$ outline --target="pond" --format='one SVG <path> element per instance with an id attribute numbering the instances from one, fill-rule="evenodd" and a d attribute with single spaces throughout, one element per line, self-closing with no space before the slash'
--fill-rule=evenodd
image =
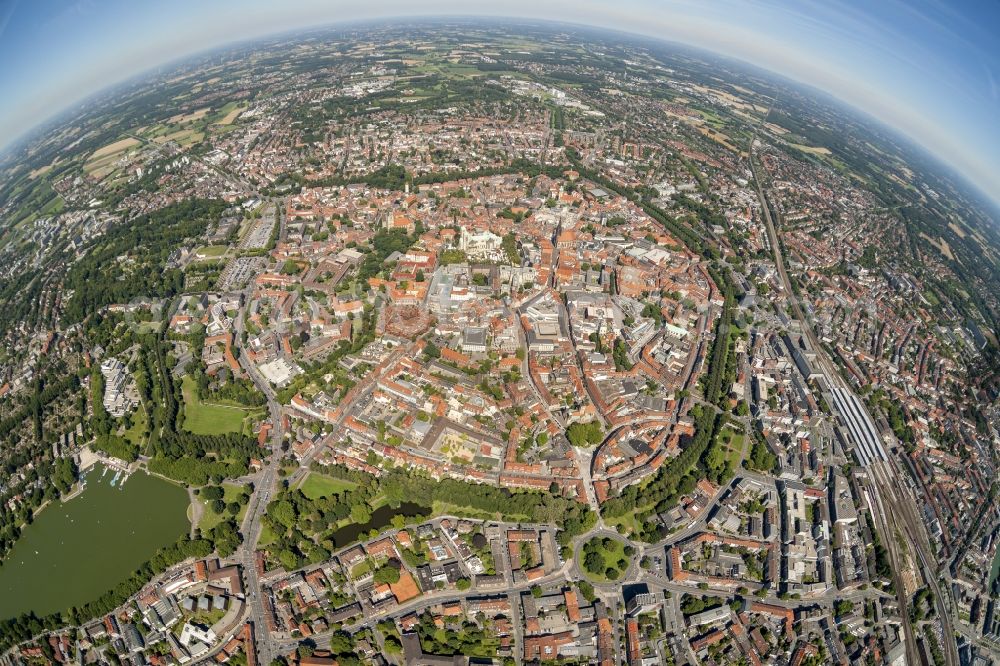
<path id="1" fill-rule="evenodd" d="M 422 518 L 431 515 L 431 508 L 412 502 L 404 502 L 395 508 L 385 505 L 373 510 L 369 522 L 362 524 L 350 524 L 335 531 L 331 537 L 336 548 L 342 548 L 354 543 L 373 529 L 381 530 L 390 525 L 392 518 L 397 515 L 402 515 L 407 518 Z"/>
<path id="2" fill-rule="evenodd" d="M 85 491 L 65 503 L 56 502 L 45 508 L 31 525 L 24 528 L 21 537 L 0 566 L 0 620 L 32 610 L 39 616 L 81 605 L 98 597 L 124 580 L 161 547 L 173 543 L 191 527 L 186 516 L 189 496 L 183 488 L 141 471 L 130 476 L 125 483 L 112 484 L 117 473 L 99 465 L 87 471 Z"/>
<path id="3" fill-rule="evenodd" d="M 1000 546 L 996 550 L 992 563 L 989 581 L 989 589 L 995 593 L 998 581 L 1000 578 Z"/>

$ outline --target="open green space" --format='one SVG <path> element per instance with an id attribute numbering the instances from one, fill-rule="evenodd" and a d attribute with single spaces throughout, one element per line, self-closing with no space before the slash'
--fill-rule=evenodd
<path id="1" fill-rule="evenodd" d="M 387 470 L 378 477 L 340 467 L 340 475 L 357 483 L 356 487 L 331 496 L 314 500 L 292 488 L 280 490 L 269 503 L 262 523 L 273 532 L 267 547 L 269 559 L 289 570 L 327 559 L 331 551 L 344 547 L 392 525 L 400 526 L 424 521 L 435 509 L 439 511 L 451 504 L 491 514 L 497 511 L 504 520 L 524 522 L 555 522 L 561 519 L 563 528 L 558 537 L 560 544 L 565 545 L 574 534 L 580 534 L 593 525 L 594 518 L 576 500 L 535 492 L 513 492 L 484 485 L 463 483 L 452 479 L 432 480 L 398 470 Z M 317 513 L 323 520 L 312 519 Z"/>
<path id="2" fill-rule="evenodd" d="M 362 578 L 372 571 L 372 565 L 371 561 L 366 559 L 353 567 L 351 571 L 351 580 L 357 580 Z"/>
<path id="3" fill-rule="evenodd" d="M 720 443 L 726 447 L 725 452 L 725 458 L 731 466 L 732 469 L 737 469 L 740 465 L 742 461 L 742 454 L 745 436 L 742 432 L 735 431 L 728 427 L 720 432 Z"/>
<path id="4" fill-rule="evenodd" d="M 501 513 L 482 510 L 450 503 L 439 500 L 435 500 L 432 504 L 432 516 L 439 516 L 445 515 L 472 519 L 489 520 L 497 520 Z M 529 522 L 531 517 L 521 514 L 506 514 L 506 520 Z"/>
<path id="5" fill-rule="evenodd" d="M 424 612 L 420 617 L 419 623 L 415 629 L 420 641 L 421 649 L 428 654 L 458 654 L 476 658 L 473 663 L 484 661 L 488 663 L 495 663 L 500 643 L 500 639 L 488 619 L 482 627 L 467 622 L 459 628 L 453 625 L 438 627 L 429 612 Z"/>
<path id="6" fill-rule="evenodd" d="M 616 529 L 620 533 L 629 538 L 642 533 L 643 523 L 655 509 L 655 503 L 645 503 L 637 507 L 635 511 L 631 511 L 618 516 L 610 516 L 605 518 L 605 524 Z M 654 476 L 647 476 L 634 486 L 639 492 L 640 498 L 642 495 L 642 490 L 653 480 Z"/>
<path id="7" fill-rule="evenodd" d="M 640 528 L 639 519 L 640 511 L 636 511 L 606 520 L 606 524 L 616 529 L 622 534 L 627 536 L 640 533 Z M 647 510 L 651 509 L 648 507 L 643 507 Z"/>
<path id="8" fill-rule="evenodd" d="M 232 516 L 226 511 L 219 513 L 213 510 L 213 501 L 206 500 L 202 498 L 197 499 L 203 505 L 203 512 L 198 525 L 203 534 L 225 520 Z M 243 491 L 243 487 L 235 484 L 227 483 L 223 483 L 224 496 L 222 501 L 227 504 L 237 501 Z M 243 505 L 236 515 L 237 524 L 241 524 L 247 509 L 247 505 Z"/>
<path id="9" fill-rule="evenodd" d="M 246 110 L 247 107 L 236 102 L 229 102 L 222 107 L 210 116 L 209 122 L 214 125 L 220 125 L 227 126 L 233 124 L 236 120 L 240 113 Z"/>
<path id="10" fill-rule="evenodd" d="M 183 621 L 179 621 L 173 626 L 172 631 L 176 637 L 180 638 L 184 626 L 189 623 L 196 624 L 205 627 L 211 627 L 222 619 L 225 615 L 225 611 L 221 610 L 209 610 L 207 611 L 199 610 L 192 613 L 182 613 Z"/>
<path id="11" fill-rule="evenodd" d="M 66 503 L 56 502 L 42 511 L 31 525 L 24 529 L 22 536 L 0 566 L 0 620 L 30 611 L 42 615 L 78 606 L 95 599 L 128 578 L 135 569 L 162 547 L 173 543 L 190 528 L 185 512 L 189 502 L 186 492 L 177 485 L 141 472 L 134 474 L 122 485 L 110 485 L 116 472 L 98 466 L 88 471 L 86 490 Z"/>
<path id="12" fill-rule="evenodd" d="M 212 246 L 204 246 L 195 251 L 197 255 L 205 257 L 220 257 L 228 251 L 228 246 L 224 245 L 214 245 Z"/>
<path id="13" fill-rule="evenodd" d="M 323 497 L 328 497 L 334 494 L 347 490 L 355 488 L 357 484 L 350 481 L 336 478 L 317 472 L 310 472 L 306 478 L 298 485 L 299 490 L 308 498 L 314 500 Z"/>
<path id="14" fill-rule="evenodd" d="M 585 543 L 580 552 L 580 565 L 587 577 L 598 583 L 609 583 L 622 579 L 631 562 L 632 553 L 625 552 L 627 545 L 621 540 L 608 536 L 595 536 Z"/>
<path id="15" fill-rule="evenodd" d="M 262 525 L 260 534 L 257 545 L 258 548 L 263 548 L 276 542 L 277 537 L 268 524 Z"/>
<path id="16" fill-rule="evenodd" d="M 212 435 L 240 432 L 244 430 L 244 421 L 252 410 L 228 405 L 212 404 L 201 401 L 198 396 L 195 381 L 191 376 L 184 376 L 182 384 L 182 392 L 184 404 L 184 429 L 195 434 Z"/>
<path id="17" fill-rule="evenodd" d="M 147 426 L 147 418 L 145 408 L 141 406 L 131 414 L 132 426 L 124 431 L 124 438 L 133 445 L 140 447 L 144 444 L 144 437 Z"/>

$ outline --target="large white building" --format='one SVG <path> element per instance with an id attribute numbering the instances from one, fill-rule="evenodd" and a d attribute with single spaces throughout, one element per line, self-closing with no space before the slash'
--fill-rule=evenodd
<path id="1" fill-rule="evenodd" d="M 462 227 L 460 237 L 459 246 L 469 259 L 482 261 L 493 260 L 501 260 L 503 251 L 501 237 L 487 230 L 480 232 L 470 232 L 467 227 Z"/>
<path id="2" fill-rule="evenodd" d="M 134 393 L 131 389 L 132 378 L 126 366 L 119 359 L 112 357 L 103 361 L 100 368 L 105 381 L 105 387 L 103 401 L 104 407 L 109 414 L 118 418 L 122 417 L 132 409 L 136 404 Z"/>

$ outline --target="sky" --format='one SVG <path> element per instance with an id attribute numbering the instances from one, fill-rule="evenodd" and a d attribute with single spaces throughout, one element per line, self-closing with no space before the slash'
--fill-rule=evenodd
<path id="1" fill-rule="evenodd" d="M 231 43 L 292 30 L 351 21 L 417 16 L 482 16 L 557 20 L 630 32 L 678 42 L 741 60 L 826 91 L 905 134 L 965 176 L 996 202 L 1000 202 L 1000 3 L 995 0 L 511 0 L 484 2 L 477 0 L 75 0 L 0 0 L 0 146 L 8 145 L 41 122 L 94 93 L 157 66 Z"/>

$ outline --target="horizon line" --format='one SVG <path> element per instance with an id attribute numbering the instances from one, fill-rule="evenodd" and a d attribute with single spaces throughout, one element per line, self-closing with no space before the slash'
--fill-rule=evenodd
<path id="1" fill-rule="evenodd" d="M 909 148 L 923 152 L 925 158 L 930 158 L 949 171 L 949 175 L 970 190 L 966 195 L 975 194 L 993 210 L 987 210 L 996 225 L 1000 226 L 1000 192 L 993 194 L 960 167 L 912 134 L 891 122 L 823 87 L 741 57 L 714 50 L 704 45 L 625 29 L 556 19 L 498 14 L 428 14 L 414 13 L 383 17 L 336 20 L 230 39 L 174 58 L 166 58 L 151 66 L 124 76 L 73 100 L 0 146 L 0 163 L 13 158 L 18 151 L 29 149 L 29 144 L 42 138 L 34 136 L 45 131 L 71 113 L 85 114 L 86 110 L 76 108 L 91 102 L 112 102 L 104 98 L 127 86 L 141 84 L 162 74 L 161 69 L 174 70 L 198 60 L 237 49 L 242 46 L 258 46 L 264 42 L 284 37 L 291 38 L 314 32 L 330 31 L 352 25 L 367 27 L 397 24 L 404 20 L 430 23 L 450 20 L 507 24 L 536 24 L 540 26 L 560 26 L 641 39 L 676 48 L 689 49 L 775 78 L 784 83 L 805 88 L 813 95 L 821 95 L 842 106 L 841 110 L 861 115 L 856 119 L 878 126 L 910 144 Z"/>

